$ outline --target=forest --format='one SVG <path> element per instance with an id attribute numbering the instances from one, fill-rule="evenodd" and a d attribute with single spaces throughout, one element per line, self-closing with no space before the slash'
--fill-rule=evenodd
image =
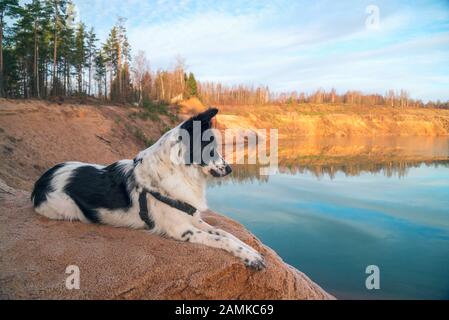
<path id="1" fill-rule="evenodd" d="M 230 86 L 219 83 L 197 81 L 193 73 L 187 73 L 184 58 L 177 56 L 171 69 L 153 71 L 146 53 L 141 51 L 133 56 L 127 36 L 126 18 L 119 18 L 103 42 L 98 39 L 94 29 L 77 20 L 75 6 L 71 0 L 33 0 L 23 5 L 17 0 L 0 0 L 0 96 L 8 98 L 29 98 L 48 99 L 52 97 L 91 97 L 106 102 L 143 105 L 155 102 L 172 103 L 194 96 L 207 105 L 246 105 L 311 103 L 316 104 L 339 104 L 396 107 L 400 108 L 417 107 L 449 108 L 449 102 L 427 102 L 411 99 L 409 93 L 404 90 L 396 91 L 390 90 L 384 94 L 368 94 L 357 91 L 339 93 L 334 89 L 328 90 L 320 89 L 310 93 L 296 91 L 283 93 L 273 92 L 265 86 L 234 85 Z"/>
<path id="2" fill-rule="evenodd" d="M 100 44 L 93 28 L 89 28 L 82 22 L 76 23 L 75 8 L 71 0 L 34 0 L 20 7 L 18 0 L 1 0 L 0 5 L 0 93 L 2 97 L 15 98 L 48 98 L 54 96 L 64 97 L 79 96 L 92 96 L 102 100 L 121 103 L 141 103 L 152 100 L 163 101 L 170 101 L 177 96 L 196 95 L 196 82 L 193 74 L 185 75 L 183 59 L 178 58 L 172 71 L 159 71 L 152 73 L 145 53 L 139 52 L 135 57 L 131 58 L 131 49 L 127 37 L 124 18 L 119 18 L 104 42 Z"/>

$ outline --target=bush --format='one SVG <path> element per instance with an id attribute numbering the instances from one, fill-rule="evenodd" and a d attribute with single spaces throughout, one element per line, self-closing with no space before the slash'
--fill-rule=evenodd
<path id="1" fill-rule="evenodd" d="M 170 114 L 169 113 L 167 104 L 162 102 L 155 102 L 147 100 L 143 102 L 143 106 L 141 107 L 145 110 L 144 111 L 161 114 L 166 115 Z"/>
<path id="2" fill-rule="evenodd" d="M 152 101 L 146 100 L 144 100 L 142 107 L 142 111 L 132 113 L 130 116 L 132 118 L 137 118 L 141 119 L 145 121 L 149 119 L 153 121 L 157 121 L 160 120 L 160 115 L 164 115 L 168 116 L 172 119 L 172 115 L 170 114 L 168 109 L 168 105 L 164 103 L 156 103 Z"/>
<path id="3" fill-rule="evenodd" d="M 131 126 L 127 124 L 125 126 L 128 131 L 133 134 L 135 138 L 143 143 L 144 143 L 145 147 L 149 147 L 155 143 L 155 142 L 153 139 L 149 138 L 147 138 L 145 134 L 141 129 L 134 127 Z"/>

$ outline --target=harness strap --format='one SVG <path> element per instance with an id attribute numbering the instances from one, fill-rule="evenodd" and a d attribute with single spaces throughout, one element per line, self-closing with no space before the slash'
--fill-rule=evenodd
<path id="1" fill-rule="evenodd" d="M 146 191 L 148 192 L 155 198 L 160 201 L 178 210 L 182 211 L 187 214 L 193 216 L 193 215 L 197 210 L 196 208 L 187 203 L 167 197 L 162 195 L 158 192 L 152 191 Z"/>
<path id="2" fill-rule="evenodd" d="M 158 192 L 148 190 L 144 188 L 143 189 L 139 196 L 139 204 L 140 208 L 139 213 L 140 218 L 146 223 L 149 229 L 153 229 L 155 226 L 154 222 L 148 209 L 147 200 L 147 196 L 146 198 L 147 193 L 151 194 L 154 198 L 166 204 L 171 207 L 181 211 L 187 214 L 192 216 L 197 210 L 196 208 L 187 203 L 167 197 L 162 195 Z"/>
<path id="3" fill-rule="evenodd" d="M 143 189 L 139 196 L 139 208 L 140 206 L 139 214 L 140 218 L 145 222 L 150 230 L 154 228 L 155 226 L 154 222 L 148 210 L 147 201 L 147 190 Z"/>

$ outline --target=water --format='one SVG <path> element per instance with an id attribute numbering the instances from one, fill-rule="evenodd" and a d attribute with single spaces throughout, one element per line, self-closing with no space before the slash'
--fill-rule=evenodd
<path id="1" fill-rule="evenodd" d="M 449 299 L 449 138 L 384 138 L 379 139 L 334 139 L 285 142 L 280 145 L 280 173 L 267 178 L 258 176 L 258 166 L 237 166 L 234 176 L 221 183 L 212 184 L 208 191 L 209 207 L 242 223 L 266 244 L 271 247 L 288 263 L 302 271 L 331 294 L 343 299 Z M 380 290 L 367 290 L 365 286 L 366 268 L 370 265 L 377 265 L 380 269 Z"/>

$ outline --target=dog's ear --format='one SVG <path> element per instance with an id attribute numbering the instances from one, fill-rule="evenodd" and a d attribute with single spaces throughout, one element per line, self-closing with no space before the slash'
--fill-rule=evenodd
<path id="1" fill-rule="evenodd" d="M 209 108 L 209 109 L 193 117 L 186 121 L 182 124 L 181 128 L 188 130 L 191 130 L 193 127 L 193 122 L 196 121 L 201 121 L 201 126 L 203 130 L 205 130 L 211 127 L 211 120 L 216 116 L 219 111 L 217 108 Z"/>
<path id="2" fill-rule="evenodd" d="M 212 120 L 211 119 L 215 117 L 219 111 L 217 108 L 209 108 L 209 109 L 193 117 L 193 120 L 196 121 L 203 121 L 207 122 Z"/>

